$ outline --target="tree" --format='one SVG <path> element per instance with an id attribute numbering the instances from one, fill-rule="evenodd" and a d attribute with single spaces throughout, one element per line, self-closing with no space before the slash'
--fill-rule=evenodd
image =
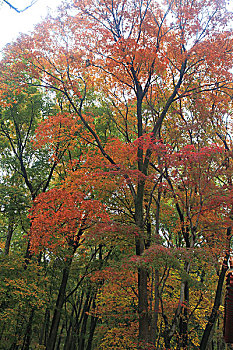
<path id="1" fill-rule="evenodd" d="M 208 146 L 211 154 L 210 140 L 216 141 L 216 124 L 224 130 L 222 120 L 231 107 L 232 74 L 230 70 L 232 63 L 232 34 L 227 27 L 230 16 L 223 1 L 167 1 L 161 4 L 154 1 L 94 1 L 77 1 L 74 8 L 64 8 L 58 18 L 51 18 L 39 26 L 31 36 L 25 36 L 7 48 L 2 65 L 8 80 L 13 76 L 20 90 L 27 84 L 53 91 L 54 96 L 62 102 L 62 117 L 69 115 L 75 130 L 71 137 L 85 142 L 85 155 L 82 161 L 79 153 L 77 169 L 72 168 L 68 176 L 74 179 L 76 175 L 85 173 L 85 182 L 76 177 L 76 189 L 85 183 L 94 189 L 96 197 L 106 202 L 111 217 L 117 217 L 120 222 L 126 219 L 134 228 L 134 248 L 139 261 L 152 247 L 156 248 L 161 241 L 161 229 L 162 205 L 168 189 L 172 195 L 168 199 L 174 203 L 179 226 L 177 244 L 187 250 L 198 245 L 195 220 L 202 219 L 203 205 L 199 190 L 192 186 L 195 179 L 195 171 L 203 167 L 209 171 L 204 157 L 200 162 L 200 153 L 191 152 L 190 159 L 185 152 L 190 149 L 183 146 L 191 145 L 198 150 Z M 138 314 L 139 344 L 155 343 L 154 335 L 158 317 L 150 311 L 148 287 L 152 270 L 139 263 L 138 268 Z M 172 324 L 166 323 L 164 334 L 165 347 L 169 349 L 171 340 L 178 328 L 176 320 L 180 319 L 180 331 L 183 338 L 183 348 L 187 347 L 187 328 L 185 324 L 186 312 L 181 304 L 188 299 L 188 282 L 183 280 L 180 284 L 180 305 L 175 309 Z M 226 182 L 223 171 L 216 180 L 210 181 L 214 197 L 220 190 L 217 219 L 229 216 L 229 206 L 223 214 L 221 208 L 225 200 L 224 187 Z M 214 210 L 208 201 L 208 221 L 201 223 L 211 228 Z M 191 273 L 189 263 L 184 261 L 185 277 Z M 155 267 L 156 280 L 163 280 L 163 275 Z M 197 212 L 190 218 L 191 206 L 197 207 Z M 178 174 L 183 175 L 179 178 L 181 188 L 175 187 Z M 105 107 L 97 117 L 100 103 Z M 212 239 L 203 235 L 203 244 Z M 198 169 L 194 167 L 196 159 L 200 165 Z M 152 296 L 158 300 L 157 289 Z M 171 160 L 175 161 L 174 170 L 170 164 Z M 102 115 L 107 123 L 101 125 Z M 167 143 L 172 151 L 167 152 Z M 194 168 L 194 173 L 189 171 L 189 167 Z M 62 137 L 67 136 L 63 128 Z M 188 164 L 193 155 L 195 160 Z M 92 103 L 88 96 L 94 97 Z"/>

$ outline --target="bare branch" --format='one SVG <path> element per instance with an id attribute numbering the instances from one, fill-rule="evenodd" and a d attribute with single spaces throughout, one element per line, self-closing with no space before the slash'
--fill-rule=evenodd
<path id="1" fill-rule="evenodd" d="M 34 5 L 38 0 L 32 0 L 30 4 L 24 8 L 23 9 L 19 9 L 13 5 L 13 4 L 6 0 L 3 0 L 4 4 L 5 3 L 12 9 L 18 13 L 21 13 L 25 11 Z"/>

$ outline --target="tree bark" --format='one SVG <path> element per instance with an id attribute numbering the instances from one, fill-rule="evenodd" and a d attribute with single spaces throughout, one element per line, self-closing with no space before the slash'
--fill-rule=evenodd
<path id="1" fill-rule="evenodd" d="M 159 292 L 158 288 L 159 280 L 159 273 L 157 269 L 155 269 L 153 273 L 152 271 L 154 282 L 153 290 L 152 301 L 153 304 L 152 307 L 151 323 L 150 328 L 150 335 L 149 339 L 152 344 L 154 345 L 156 344 L 157 332 L 158 315 L 159 307 Z"/>
<path id="2" fill-rule="evenodd" d="M 86 297 L 86 299 L 83 310 L 82 315 L 82 325 L 80 334 L 79 345 L 79 350 L 84 350 L 85 348 L 85 343 L 87 324 L 90 308 L 92 301 L 92 299 L 89 292 Z"/>
<path id="3" fill-rule="evenodd" d="M 70 257 L 66 263 L 66 265 L 63 270 L 62 280 L 60 285 L 59 292 L 57 299 L 53 317 L 47 344 L 46 349 L 47 350 L 54 350 L 56 342 L 59 324 L 60 323 L 61 313 L 65 298 L 65 293 L 69 275 L 70 269 L 72 262 L 72 257 Z"/>
<path id="4" fill-rule="evenodd" d="M 180 317 L 180 325 L 179 323 L 180 331 L 181 345 L 181 349 L 188 350 L 188 315 L 187 308 L 189 301 L 189 288 L 187 280 L 185 283 L 184 292 L 184 298 L 185 306 L 183 310 L 183 314 Z"/>
<path id="5" fill-rule="evenodd" d="M 5 244 L 4 253 L 6 255 L 8 255 L 9 254 L 10 246 L 11 241 L 14 229 L 14 221 L 13 216 L 10 216 L 9 218 L 7 232 L 7 236 Z"/>
<path id="6" fill-rule="evenodd" d="M 90 350 L 92 349 L 92 345 L 94 333 L 97 323 L 98 319 L 96 316 L 92 315 L 91 316 L 90 329 L 88 341 L 87 345 L 86 350 Z M 93 300 L 92 309 L 95 310 L 96 306 L 95 300 L 96 296 L 97 295 L 94 295 Z"/>
<path id="7" fill-rule="evenodd" d="M 218 316 L 218 311 L 221 304 L 222 290 L 226 273 L 228 269 L 228 265 L 227 265 L 229 257 L 229 251 L 227 251 L 225 255 L 221 270 L 218 281 L 217 289 L 216 291 L 214 303 L 211 314 L 205 328 L 201 341 L 200 346 L 200 350 L 206 350 L 209 342 L 212 329 L 214 326 Z M 230 237 L 231 232 L 231 228 L 228 228 L 227 232 L 227 236 Z"/>
<path id="8" fill-rule="evenodd" d="M 50 317 L 50 312 L 49 308 L 46 308 L 44 319 L 44 321 L 41 328 L 39 341 L 39 345 L 46 345 L 48 337 L 48 332 Z"/>
<path id="9" fill-rule="evenodd" d="M 138 303 L 139 325 L 139 342 L 148 342 L 149 338 L 149 330 L 148 299 L 147 284 L 148 278 L 148 274 L 147 269 L 142 266 L 138 268 Z M 139 235 L 136 239 L 136 255 L 141 256 L 145 249 L 144 225 L 143 220 L 143 202 L 144 186 L 144 182 L 138 184 L 138 188 L 135 209 L 135 220 L 139 231 Z"/>
<path id="10" fill-rule="evenodd" d="M 32 327 L 34 315 L 34 308 L 32 308 L 29 319 L 27 325 L 24 338 L 24 342 L 22 347 L 21 350 L 29 350 L 31 341 L 32 333 Z"/>

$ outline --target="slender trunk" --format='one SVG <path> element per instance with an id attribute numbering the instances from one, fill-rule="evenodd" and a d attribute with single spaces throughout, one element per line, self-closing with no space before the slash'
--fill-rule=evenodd
<path id="1" fill-rule="evenodd" d="M 23 345 L 21 349 L 22 350 L 29 350 L 31 341 L 32 333 L 32 327 L 34 315 L 35 309 L 34 311 L 34 307 L 31 311 L 29 319 L 27 325 L 25 333 Z"/>
<path id="2" fill-rule="evenodd" d="M 139 321 L 139 340 L 143 342 L 148 342 L 149 332 L 149 327 L 148 308 L 148 304 L 147 283 L 147 270 L 144 268 L 139 268 L 138 271 L 138 289 L 139 299 L 138 303 Z"/>
<path id="3" fill-rule="evenodd" d="M 82 315 L 82 325 L 80 335 L 79 346 L 79 350 L 84 350 L 85 346 L 86 331 L 87 327 L 87 322 L 89 314 L 90 308 L 92 302 L 92 298 L 90 297 L 90 293 L 88 293 L 86 299 L 83 310 Z"/>
<path id="4" fill-rule="evenodd" d="M 71 347 L 72 334 L 73 328 L 73 324 L 74 322 L 73 317 L 74 313 L 74 309 L 73 307 L 70 318 L 69 326 L 67 330 L 67 333 L 64 345 L 63 350 L 69 350 Z"/>
<path id="5" fill-rule="evenodd" d="M 70 324 L 69 329 L 67 333 L 67 337 L 64 345 L 64 349 L 62 350 L 72 350 L 77 342 L 78 335 L 78 331 L 80 326 L 82 317 L 81 313 L 83 308 L 84 298 L 84 291 L 82 291 L 81 294 L 81 296 L 78 296 L 78 300 L 76 301 L 76 305 L 73 306 L 73 307 Z M 73 315 L 75 311 L 75 320 L 73 319 Z"/>
<path id="6" fill-rule="evenodd" d="M 90 328 L 88 341 L 87 345 L 86 350 L 90 350 L 92 349 L 92 345 L 94 333 L 95 329 L 97 324 L 98 318 L 92 314 L 91 317 Z M 95 300 L 96 296 L 96 294 L 93 299 L 92 309 L 95 310 L 96 306 Z"/>
<path id="7" fill-rule="evenodd" d="M 139 342 L 148 342 L 149 334 L 149 326 L 148 303 L 148 294 L 147 290 L 148 274 L 147 269 L 142 266 L 138 268 L 138 303 L 139 325 Z M 139 230 L 139 234 L 136 240 L 136 255 L 141 256 L 145 249 L 144 225 L 143 224 L 143 202 L 144 186 L 144 182 L 138 184 L 138 189 L 135 208 L 135 217 L 137 226 Z"/>
<path id="8" fill-rule="evenodd" d="M 185 306 L 183 312 L 183 313 L 180 318 L 180 322 L 179 326 L 180 330 L 181 348 L 185 350 L 189 349 L 188 348 L 188 313 L 187 308 L 189 301 L 189 287 L 187 282 L 185 282 L 184 293 L 184 300 Z"/>
<path id="9" fill-rule="evenodd" d="M 153 274 L 154 282 L 154 289 L 152 297 L 152 301 L 154 305 L 153 305 L 151 318 L 150 335 L 150 342 L 155 345 L 156 344 L 157 332 L 157 328 L 159 309 L 159 287 L 158 289 L 159 283 L 159 272 L 156 268 L 152 273 Z M 156 236 L 155 237 L 155 241 L 157 241 L 159 237 L 159 227 L 160 211 L 161 191 L 158 192 L 158 197 L 156 203 L 156 210 L 155 217 L 156 221 L 155 232 Z"/>
<path id="10" fill-rule="evenodd" d="M 151 319 L 150 336 L 150 342 L 155 345 L 156 344 L 157 332 L 158 315 L 159 307 L 159 295 L 158 290 L 159 278 L 159 274 L 158 270 L 155 269 L 153 273 L 154 283 L 153 289 L 153 293 L 152 298 L 153 296 L 152 303 L 153 303 Z"/>
<path id="11" fill-rule="evenodd" d="M 138 269 L 138 303 L 139 325 L 139 342 L 148 342 L 149 332 L 148 302 L 147 283 L 147 271 L 143 266 Z M 135 221 L 139 231 L 139 235 L 136 239 L 136 255 L 141 256 L 145 249 L 144 223 L 143 220 L 144 217 L 143 212 L 143 206 L 144 190 L 145 182 L 143 179 L 139 179 L 138 182 L 136 199 L 135 200 Z M 137 90 L 137 122 L 138 138 L 141 137 L 143 132 L 142 127 L 142 90 L 140 85 L 138 83 Z M 137 150 L 138 166 L 138 170 L 143 173 L 143 146 L 139 145 Z"/>
<path id="12" fill-rule="evenodd" d="M 50 311 L 47 307 L 46 309 L 44 318 L 44 322 L 43 322 L 40 334 L 39 345 L 46 345 L 48 337 L 48 333 L 50 317 Z"/>
<path id="13" fill-rule="evenodd" d="M 24 260 L 25 258 L 24 269 L 26 270 L 32 258 L 33 254 L 32 254 L 30 249 L 31 247 L 30 240 L 29 238 L 27 247 L 26 251 L 25 256 Z"/>
<path id="14" fill-rule="evenodd" d="M 64 330 L 65 325 L 64 322 L 61 328 L 58 340 L 56 348 L 56 350 L 60 350 L 60 346 L 62 337 L 63 330 Z"/>
<path id="15" fill-rule="evenodd" d="M 218 317 L 218 313 L 219 307 L 221 303 L 222 290 L 226 273 L 228 269 L 227 263 L 229 258 L 229 253 L 227 252 L 224 259 L 219 277 L 218 282 L 214 303 L 211 314 L 207 323 L 202 337 L 200 346 L 200 350 L 206 350 L 207 348 L 208 342 L 209 342 L 212 329 L 213 328 Z"/>
<path id="16" fill-rule="evenodd" d="M 5 244 L 4 253 L 6 255 L 8 255 L 9 254 L 10 246 L 11 241 L 14 229 L 14 221 L 13 216 L 10 216 L 9 218 L 7 232 L 7 236 Z"/>
<path id="17" fill-rule="evenodd" d="M 156 232 L 156 240 L 158 240 L 159 236 L 160 220 L 160 204 L 162 195 L 161 190 L 160 188 L 158 191 L 158 195 L 156 203 L 156 211 L 155 216 L 156 224 L 155 228 Z M 162 179 L 161 177 L 160 184 L 162 183 Z M 159 163 L 160 165 L 160 161 L 159 159 Z"/>
<path id="18" fill-rule="evenodd" d="M 58 329 L 60 321 L 62 308 L 64 303 L 65 297 L 65 293 L 69 275 L 71 265 L 72 261 L 72 258 L 69 258 L 63 270 L 62 280 L 60 285 L 59 292 L 57 299 L 53 317 L 48 340 L 46 348 L 46 350 L 54 350 L 57 337 Z"/>

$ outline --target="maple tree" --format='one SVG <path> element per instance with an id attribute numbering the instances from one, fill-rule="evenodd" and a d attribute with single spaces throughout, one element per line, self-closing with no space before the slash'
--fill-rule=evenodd
<path id="1" fill-rule="evenodd" d="M 57 107 L 38 125 L 33 147 L 48 149 L 50 153 L 50 171 L 46 188 L 49 189 L 51 178 L 55 187 L 38 196 L 41 186 L 36 192 L 30 181 L 26 182 L 34 200 L 30 237 L 31 251 L 49 251 L 58 256 L 63 256 L 71 249 L 63 270 L 58 301 L 50 335 L 46 342 L 47 349 L 54 349 L 71 267 L 83 236 L 94 246 L 100 245 L 109 259 L 106 263 L 114 266 L 114 259 L 133 261 L 137 274 L 137 302 L 137 313 L 128 330 L 138 329 L 138 347 L 188 348 L 200 343 L 204 350 L 210 338 L 210 331 L 205 331 L 203 319 L 197 333 L 195 329 L 200 317 L 200 311 L 211 294 L 207 298 L 202 290 L 211 276 L 208 289 L 217 284 L 215 309 L 208 303 L 208 310 L 211 315 L 210 330 L 216 321 L 231 236 L 232 217 L 231 154 L 226 120 L 231 117 L 232 65 L 232 33 L 228 25 L 232 18 L 224 1 L 197 0 L 193 1 L 104 1 L 92 0 L 84 2 L 80 0 L 64 7 L 57 18 L 48 18 L 29 35 L 23 35 L 14 43 L 7 46 L 1 65 L 1 81 L 3 85 L 1 99 L 3 108 L 14 108 L 14 100 L 29 87 L 38 88 L 44 96 L 51 97 Z M 101 346 L 116 346 L 121 325 L 117 323 L 109 327 L 108 335 L 104 337 Z M 202 265 L 208 266 L 208 259 L 213 262 L 218 274 L 219 263 L 225 258 L 218 282 L 213 275 L 214 267 L 205 274 Z M 114 289 L 110 291 L 107 283 L 91 299 L 92 306 L 103 297 L 104 290 L 108 290 L 109 302 Z M 70 329 L 77 329 L 78 317 L 71 317 Z M 14 85 L 13 95 L 9 95 L 9 83 Z M 107 310 L 100 306 L 104 319 Z M 5 128 L 5 133 L 11 141 L 10 132 Z M 194 288 L 195 280 L 199 282 L 199 288 Z M 105 215 L 97 208 L 104 208 Z M 86 293 L 87 303 L 91 296 Z M 168 289 L 174 290 L 174 296 Z"/>

